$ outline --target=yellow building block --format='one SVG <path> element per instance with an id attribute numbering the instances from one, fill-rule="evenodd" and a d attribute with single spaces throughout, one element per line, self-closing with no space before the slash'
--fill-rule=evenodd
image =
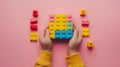
<path id="1" fill-rule="evenodd" d="M 61 23 L 60 26 L 60 30 L 67 30 L 67 23 Z"/>
<path id="2" fill-rule="evenodd" d="M 55 23 L 54 29 L 57 30 L 61 29 L 60 28 L 60 23 Z"/>
<path id="3" fill-rule="evenodd" d="M 55 38 L 55 31 L 54 30 L 50 30 L 50 38 L 53 39 Z"/>
<path id="4" fill-rule="evenodd" d="M 66 19 L 67 17 L 67 15 L 65 14 L 61 14 L 60 18 L 61 16 L 61 19 Z"/>
<path id="5" fill-rule="evenodd" d="M 49 22 L 49 28 L 50 30 L 54 30 L 55 23 L 54 25 L 55 22 Z"/>
<path id="6" fill-rule="evenodd" d="M 82 36 L 85 37 L 89 37 L 90 35 L 90 29 L 88 28 L 82 28 Z"/>
<path id="7" fill-rule="evenodd" d="M 30 32 L 30 41 L 37 41 L 38 39 L 38 33 L 36 32 Z"/>
<path id="8" fill-rule="evenodd" d="M 81 8 L 80 13 L 81 16 L 85 16 L 86 14 L 86 9 L 82 9 Z"/>
<path id="9" fill-rule="evenodd" d="M 59 14 L 55 14 L 55 19 L 60 19 L 61 15 Z"/>
<path id="10" fill-rule="evenodd" d="M 93 48 L 94 46 L 94 42 L 92 41 L 88 41 L 87 44 L 88 49 L 89 48 Z"/>

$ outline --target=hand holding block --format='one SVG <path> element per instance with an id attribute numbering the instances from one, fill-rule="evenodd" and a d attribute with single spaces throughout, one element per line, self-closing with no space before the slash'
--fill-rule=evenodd
<path id="1" fill-rule="evenodd" d="M 89 48 L 93 48 L 94 46 L 94 42 L 92 41 L 88 41 L 87 44 L 88 49 Z"/>

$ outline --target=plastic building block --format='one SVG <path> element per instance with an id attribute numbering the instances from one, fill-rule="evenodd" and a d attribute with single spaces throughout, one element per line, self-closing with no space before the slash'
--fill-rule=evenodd
<path id="1" fill-rule="evenodd" d="M 67 20 L 68 22 L 72 22 L 72 18 L 68 18 Z"/>
<path id="2" fill-rule="evenodd" d="M 86 14 L 86 9 L 82 9 L 81 8 L 80 13 L 81 16 L 85 16 Z"/>
<path id="3" fill-rule="evenodd" d="M 89 26 L 89 22 L 86 20 L 87 21 L 82 21 L 82 26 L 84 27 L 88 27 Z"/>
<path id="4" fill-rule="evenodd" d="M 49 18 L 49 21 L 52 22 L 54 21 L 54 18 Z"/>
<path id="5" fill-rule="evenodd" d="M 90 32 L 89 28 L 82 28 L 82 36 L 85 37 L 89 37 L 90 36 Z"/>
<path id="6" fill-rule="evenodd" d="M 53 39 L 55 38 L 55 31 L 54 30 L 50 30 L 50 38 Z"/>
<path id="7" fill-rule="evenodd" d="M 71 15 L 66 15 L 66 14 L 55 14 L 55 15 L 49 15 L 49 19 L 52 19 L 52 20 L 50 20 L 50 22 L 49 22 L 50 37 L 51 39 L 71 39 L 72 38 L 73 32 L 72 30 L 74 30 L 72 29 L 72 22 L 71 22 L 72 16 Z M 68 21 L 67 19 L 69 19 L 70 22 L 67 22 Z M 53 20 L 54 19 L 54 20 Z"/>
<path id="8" fill-rule="evenodd" d="M 33 10 L 33 17 L 36 17 L 34 18 L 38 17 L 38 10 Z"/>
<path id="9" fill-rule="evenodd" d="M 56 30 L 55 33 L 55 39 L 71 39 L 73 35 L 73 34 L 72 30 Z"/>
<path id="10" fill-rule="evenodd" d="M 37 32 L 30 32 L 30 41 L 37 41 L 38 40 L 38 36 Z"/>
<path id="11" fill-rule="evenodd" d="M 66 28 L 66 23 L 61 23 L 60 26 L 60 30 L 66 30 L 67 26 Z"/>
<path id="12" fill-rule="evenodd" d="M 31 18 L 30 21 L 31 24 L 37 24 L 38 23 L 38 19 L 36 18 Z"/>
<path id="13" fill-rule="evenodd" d="M 52 14 L 48 16 L 50 17 L 48 18 L 54 18 L 54 15 Z"/>
<path id="14" fill-rule="evenodd" d="M 72 30 L 72 23 L 71 22 L 67 22 L 67 30 Z"/>
<path id="15" fill-rule="evenodd" d="M 73 35 L 73 31 L 71 30 L 67 30 L 66 39 L 71 39 Z"/>
<path id="16" fill-rule="evenodd" d="M 32 31 L 37 31 L 38 29 L 38 28 L 37 24 L 32 24 L 31 23 L 30 28 Z"/>
<path id="17" fill-rule="evenodd" d="M 72 15 L 70 14 L 66 16 L 69 18 L 72 18 Z"/>
<path id="18" fill-rule="evenodd" d="M 54 30 L 55 29 L 54 26 L 55 26 L 54 22 L 50 22 L 49 24 L 49 28 L 50 30 Z"/>
<path id="19" fill-rule="evenodd" d="M 93 48 L 94 46 L 94 42 L 92 41 L 88 41 L 87 44 L 88 49 L 89 48 Z"/>

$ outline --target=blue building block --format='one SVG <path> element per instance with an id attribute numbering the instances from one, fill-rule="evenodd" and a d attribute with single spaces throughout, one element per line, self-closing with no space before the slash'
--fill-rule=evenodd
<path id="1" fill-rule="evenodd" d="M 73 31 L 71 30 L 67 30 L 66 33 L 66 39 L 71 39 L 73 35 Z"/>
<path id="2" fill-rule="evenodd" d="M 64 30 L 62 31 L 61 32 L 61 37 L 64 39 L 66 39 L 66 31 Z"/>
<path id="3" fill-rule="evenodd" d="M 60 37 L 60 30 L 56 30 L 55 33 L 55 39 L 59 39 Z"/>
<path id="4" fill-rule="evenodd" d="M 71 30 L 56 30 L 55 33 L 55 39 L 71 39 L 73 35 L 73 31 Z"/>

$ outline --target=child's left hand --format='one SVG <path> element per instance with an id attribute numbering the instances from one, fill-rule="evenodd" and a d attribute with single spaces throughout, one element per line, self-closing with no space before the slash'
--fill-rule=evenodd
<path id="1" fill-rule="evenodd" d="M 39 40 L 42 50 L 49 51 L 53 50 L 52 49 L 52 44 L 53 46 L 52 41 L 50 38 L 49 34 L 49 30 L 47 28 L 46 30 L 42 30 L 40 33 L 40 37 Z"/>

